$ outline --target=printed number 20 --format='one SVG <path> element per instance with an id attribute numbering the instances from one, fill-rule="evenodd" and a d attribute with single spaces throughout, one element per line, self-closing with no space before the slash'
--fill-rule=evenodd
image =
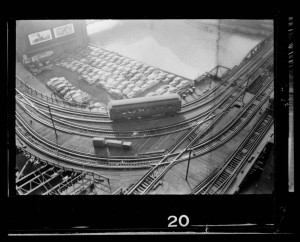
<path id="1" fill-rule="evenodd" d="M 178 220 L 179 224 L 181 227 L 185 227 L 188 226 L 189 222 L 189 220 L 188 216 L 184 215 L 181 215 Z M 173 222 L 172 220 L 168 225 L 168 227 L 177 227 L 177 224 L 173 224 L 177 222 L 177 217 L 173 215 L 171 216 L 169 216 L 168 219 L 169 220 L 173 218 Z M 182 219 L 184 218 L 185 219 L 185 223 L 183 223 Z"/>

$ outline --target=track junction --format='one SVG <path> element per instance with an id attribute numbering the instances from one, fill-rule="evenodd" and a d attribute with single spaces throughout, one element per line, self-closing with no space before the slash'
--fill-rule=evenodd
<path id="1" fill-rule="evenodd" d="M 96 187 L 102 187 L 103 194 L 148 194 L 160 184 L 163 178 L 176 164 L 190 160 L 191 151 L 193 151 L 192 159 L 196 159 L 221 147 L 232 139 L 238 134 L 251 122 L 255 123 L 231 155 L 220 165 L 199 182 L 189 193 L 194 194 L 223 194 L 234 179 L 235 175 L 247 160 L 262 138 L 272 125 L 273 120 L 272 113 L 266 109 L 269 98 L 273 92 L 273 74 L 268 72 L 269 66 L 273 64 L 273 40 L 272 36 L 263 41 L 249 52 L 240 64 L 234 68 L 225 72 L 222 77 L 218 78 L 218 84 L 207 93 L 193 101 L 184 103 L 178 117 L 165 117 L 143 120 L 144 125 L 139 127 L 139 121 L 125 121 L 119 124 L 111 121 L 105 113 L 92 113 L 77 106 L 68 105 L 63 101 L 48 97 L 35 91 L 20 78 L 16 76 L 16 137 L 19 143 L 18 149 L 33 163 L 38 163 L 37 169 L 31 173 L 17 179 L 17 192 L 23 195 L 32 194 L 42 186 L 44 195 L 57 194 L 82 194 L 89 189 L 95 191 Z M 96 136 L 120 139 L 133 140 L 137 147 L 140 140 L 145 140 L 144 144 L 151 143 L 151 139 L 170 138 L 172 134 L 177 135 L 175 140 L 162 150 L 151 150 L 144 152 L 137 152 L 133 155 L 126 154 L 101 156 L 91 152 L 91 138 Z M 124 190 L 121 179 L 112 189 L 109 177 L 114 177 L 110 172 L 115 170 L 120 174 L 127 171 L 131 174 L 137 171 L 138 175 L 132 180 L 128 180 L 129 185 Z M 67 140 L 71 136 L 80 137 L 73 141 L 82 143 L 76 145 L 66 142 L 61 146 L 55 140 L 53 129 L 53 121 L 60 136 Z M 205 74 L 200 79 L 217 77 L 217 68 Z M 257 114 L 263 110 L 263 114 L 257 119 Z M 51 107 L 52 119 L 50 116 L 49 107 Z M 79 150 L 78 145 L 84 147 Z M 56 179 L 57 183 L 50 183 Z"/>

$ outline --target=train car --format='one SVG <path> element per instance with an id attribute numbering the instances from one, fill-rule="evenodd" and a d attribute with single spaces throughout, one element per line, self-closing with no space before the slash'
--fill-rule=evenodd
<path id="1" fill-rule="evenodd" d="M 115 120 L 127 120 L 146 117 L 150 117 L 174 114 L 181 110 L 181 97 L 177 94 L 170 94 L 166 95 L 161 95 L 153 96 L 149 97 L 135 98 L 124 100 L 113 100 L 108 103 L 109 115 L 110 119 Z"/>

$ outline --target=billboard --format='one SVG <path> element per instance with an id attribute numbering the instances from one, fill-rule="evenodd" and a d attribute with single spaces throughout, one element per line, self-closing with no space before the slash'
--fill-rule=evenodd
<path id="1" fill-rule="evenodd" d="M 51 40 L 52 38 L 51 30 L 49 29 L 47 30 L 31 34 L 28 35 L 29 40 L 31 45 L 33 45 L 43 42 Z"/>
<path id="2" fill-rule="evenodd" d="M 72 34 L 76 31 L 74 31 L 74 26 L 72 22 L 71 24 L 69 24 L 61 26 L 54 28 L 53 29 L 55 38 L 57 38 Z"/>

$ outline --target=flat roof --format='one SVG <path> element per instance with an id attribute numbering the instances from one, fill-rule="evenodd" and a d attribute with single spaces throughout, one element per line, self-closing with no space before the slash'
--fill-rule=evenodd
<path id="1" fill-rule="evenodd" d="M 109 101 L 108 106 L 110 108 L 113 106 L 118 106 L 134 104 L 148 102 L 155 102 L 159 101 L 175 99 L 180 99 L 181 101 L 179 94 L 175 94 L 177 93 L 173 94 L 159 95 L 154 96 L 146 97 L 144 97 L 128 99 L 116 100 Z"/>

